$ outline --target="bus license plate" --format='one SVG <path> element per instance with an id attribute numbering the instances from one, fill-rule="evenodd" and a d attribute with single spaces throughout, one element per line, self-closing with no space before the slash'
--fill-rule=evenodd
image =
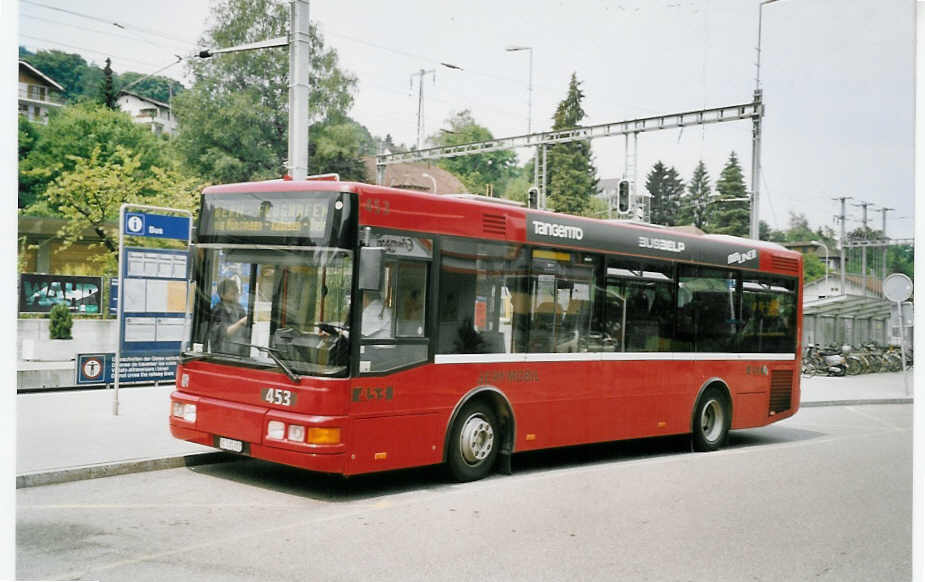
<path id="1" fill-rule="evenodd" d="M 238 440 L 231 439 L 223 437 L 218 438 L 218 445 L 220 449 L 226 450 L 238 453 L 241 453 L 243 450 L 243 442 Z"/>

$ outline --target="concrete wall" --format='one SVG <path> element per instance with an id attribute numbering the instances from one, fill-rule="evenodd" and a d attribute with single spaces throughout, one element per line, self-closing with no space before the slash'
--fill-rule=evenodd
<path id="1" fill-rule="evenodd" d="M 63 361 L 75 359 L 77 353 L 108 352 L 115 352 L 118 340 L 117 320 L 113 319 L 103 320 L 73 319 L 72 340 L 49 340 L 49 319 L 19 319 L 17 333 L 17 352 L 19 360 L 32 361 Z"/>

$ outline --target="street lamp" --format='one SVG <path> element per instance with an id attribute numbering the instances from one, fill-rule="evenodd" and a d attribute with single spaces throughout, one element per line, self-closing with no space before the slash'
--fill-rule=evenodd
<path id="1" fill-rule="evenodd" d="M 764 0 L 759 5 L 758 34 L 756 70 L 756 91 L 760 89 L 760 68 L 761 46 L 762 15 L 762 8 L 766 5 L 777 1 L 779 0 Z"/>
<path id="2" fill-rule="evenodd" d="M 533 67 L 533 48 L 529 46 L 524 46 L 512 45 L 505 48 L 507 52 L 529 51 L 529 74 L 528 97 L 528 134 L 532 133 L 532 95 L 533 89 L 532 85 L 533 73 L 532 75 Z"/>
<path id="3" fill-rule="evenodd" d="M 436 181 L 434 177 L 426 173 L 422 173 L 422 176 L 428 178 L 432 181 L 433 185 L 433 187 L 432 191 L 436 194 L 436 189 L 437 189 L 436 185 Z"/>
<path id="4" fill-rule="evenodd" d="M 754 101 L 757 110 L 753 120 L 752 167 L 752 198 L 750 222 L 750 238 L 759 240 L 759 201 L 760 171 L 761 165 L 760 161 L 761 149 L 760 143 L 761 137 L 761 118 L 763 114 L 761 101 L 760 74 L 761 37 L 762 21 L 762 10 L 765 5 L 778 1 L 776 0 L 763 0 L 759 5 L 758 36 L 756 66 L 756 88 L 754 92 Z"/>
<path id="5" fill-rule="evenodd" d="M 829 251 L 827 245 L 820 241 L 814 240 L 810 243 L 824 248 L 826 254 L 825 267 L 825 283 L 826 294 L 828 294 L 828 281 L 829 259 Z"/>

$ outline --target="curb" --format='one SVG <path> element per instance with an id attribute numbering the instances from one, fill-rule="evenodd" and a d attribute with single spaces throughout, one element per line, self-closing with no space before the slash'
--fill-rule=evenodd
<path id="1" fill-rule="evenodd" d="M 219 463 L 240 460 L 242 456 L 229 453 L 219 452 L 208 452 L 169 457 L 99 464 L 80 467 L 23 474 L 16 476 L 16 489 L 106 477 L 134 473 Z"/>
<path id="2" fill-rule="evenodd" d="M 870 405 L 897 404 L 914 404 L 913 397 L 907 397 L 905 398 L 862 399 L 849 400 L 814 401 L 810 402 L 801 402 L 800 408 L 835 406 Z"/>

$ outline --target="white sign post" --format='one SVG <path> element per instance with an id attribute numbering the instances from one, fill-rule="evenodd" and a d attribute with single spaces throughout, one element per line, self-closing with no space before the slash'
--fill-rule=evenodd
<path id="1" fill-rule="evenodd" d="M 913 283 L 909 277 L 901 273 L 894 273 L 886 277 L 883 284 L 884 295 L 887 299 L 896 303 L 899 325 L 903 377 L 906 396 L 910 395 L 906 369 L 905 338 L 905 324 L 903 314 L 902 303 L 911 297 L 913 289 Z"/>

